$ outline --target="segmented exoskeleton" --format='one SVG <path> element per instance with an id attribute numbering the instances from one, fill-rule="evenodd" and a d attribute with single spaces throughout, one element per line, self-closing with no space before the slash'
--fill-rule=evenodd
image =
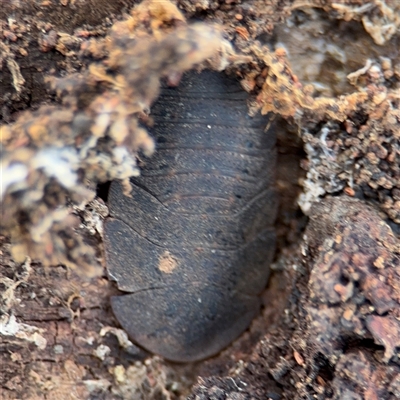
<path id="1" fill-rule="evenodd" d="M 124 196 L 120 183 L 112 182 L 109 194 L 110 217 L 105 224 L 105 244 L 107 265 L 110 277 L 116 281 L 120 290 L 130 293 L 112 298 L 112 308 L 118 320 L 133 340 L 148 350 L 171 360 L 184 362 L 198 360 L 216 354 L 244 331 L 259 311 L 260 303 L 259 294 L 265 288 L 275 247 L 274 223 L 277 209 L 277 197 L 275 187 L 276 152 L 275 148 L 276 134 L 273 127 L 265 131 L 269 119 L 261 116 L 249 117 L 246 101 L 248 96 L 237 81 L 223 73 L 205 71 L 201 73 L 191 72 L 184 75 L 178 87 L 172 88 L 164 87 L 158 100 L 152 107 L 151 114 L 154 119 L 153 133 L 157 144 L 155 155 L 145 161 L 140 177 L 132 179 L 131 197 Z"/>

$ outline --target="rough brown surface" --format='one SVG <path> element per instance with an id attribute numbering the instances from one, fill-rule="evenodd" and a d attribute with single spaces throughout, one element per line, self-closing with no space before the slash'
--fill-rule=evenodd
<path id="1" fill-rule="evenodd" d="M 86 68 L 86 64 L 78 55 L 83 43 L 93 37 L 104 36 L 113 23 L 132 7 L 134 0 L 102 1 L 70 1 L 0 0 L 0 36 L 2 40 L 0 47 L 0 83 L 2 90 L 0 96 L 0 120 L 7 122 L 15 119 L 15 112 L 26 109 L 35 109 L 41 103 L 54 101 L 54 95 L 48 91 L 45 82 L 47 76 L 63 76 Z"/>
<path id="2" fill-rule="evenodd" d="M 142 41 L 141 60 L 156 60 L 159 67 L 155 75 L 149 74 L 152 63 L 142 64 L 144 75 L 121 72 L 120 66 L 132 66 L 132 35 L 158 42 L 186 27 L 186 18 L 223 24 L 222 36 L 234 44 L 236 55 L 227 46 L 207 65 L 217 69 L 226 66 L 253 96 L 250 104 L 252 113 L 259 109 L 280 114 L 289 122 L 287 133 L 279 137 L 278 187 L 285 199 L 277 228 L 280 248 L 268 289 L 263 296 L 264 310 L 242 337 L 217 357 L 195 365 L 173 365 L 141 351 L 117 328 L 118 325 L 110 311 L 108 298 L 117 291 L 104 274 L 90 280 L 48 260 L 49 246 L 40 247 L 43 257 L 23 259 L 27 252 L 13 253 L 21 257 L 18 263 L 11 258 L 9 239 L 1 238 L 0 303 L 0 397 L 5 399 L 176 399 L 190 395 L 193 399 L 395 399 L 400 397 L 399 351 L 399 1 L 365 3 L 363 0 L 336 1 L 178 1 L 179 10 L 167 2 L 147 1 L 129 17 L 122 15 L 133 2 L 90 1 L 1 1 L 2 69 L 0 72 L 5 89 L 1 93 L 2 118 L 5 122 L 19 120 L 2 131 L 1 140 L 13 168 L 16 159 L 28 164 L 43 143 L 59 143 L 62 149 L 62 134 L 43 136 L 38 126 L 50 126 L 49 132 L 60 132 L 71 139 L 60 126 L 72 126 L 65 114 L 53 114 L 54 108 L 22 116 L 14 111 L 39 107 L 40 101 L 53 102 L 55 96 L 41 84 L 48 72 L 68 79 L 57 82 L 65 108 L 87 112 L 92 99 L 105 93 L 118 93 L 110 106 L 120 105 L 121 99 L 148 100 L 137 104 L 144 112 L 157 95 L 159 77 L 179 82 L 179 73 L 161 63 L 166 59 L 165 46 L 149 46 Z M 68 232 L 62 237 L 61 254 L 79 248 L 75 258 L 65 257 L 66 263 L 102 263 L 102 219 L 108 214 L 103 203 L 96 201 L 84 209 L 74 205 L 76 226 L 68 230 L 60 215 L 56 215 L 56 232 Z M 50 226 L 45 210 L 30 201 L 8 203 L 12 210 L 22 206 L 35 216 L 32 221 L 20 214 L 18 227 L 32 227 L 30 222 L 40 222 L 41 230 L 24 231 L 24 239 L 31 241 L 30 233 L 39 236 Z M 59 182 L 52 182 L 43 198 L 36 189 L 37 178 L 23 181 L 32 198 L 52 209 L 65 205 L 65 193 L 59 196 Z M 306 153 L 300 165 L 305 169 L 300 207 L 311 219 L 304 236 L 300 233 L 306 221 L 294 203 L 299 189 L 299 155 Z M 189 69 L 200 60 L 189 57 L 200 53 L 182 53 L 177 59 Z M 96 155 L 103 157 L 113 146 L 95 143 Z M 184 35 L 175 36 L 168 48 L 174 52 Z M 32 151 L 32 156 L 15 157 L 15 149 Z M 91 260 L 77 258 L 84 248 L 91 252 Z M 55 125 L 41 124 L 37 117 L 49 117 Z M 137 85 L 126 85 L 130 76 L 137 76 Z M 48 244 L 57 237 L 50 236 L 40 244 Z M 70 76 L 69 72 L 82 71 L 82 76 Z M 314 206 L 329 193 L 335 195 Z M 82 144 L 79 140 L 74 143 L 74 150 Z M 80 188 L 86 188 L 86 181 L 80 181 Z M 90 124 L 96 114 L 89 112 Z M 43 269 L 41 260 L 50 265 Z M 104 97 L 96 105 L 104 105 Z"/>
<path id="3" fill-rule="evenodd" d="M 219 398 L 225 399 L 244 398 L 264 398 L 268 394 L 269 398 L 302 399 L 314 398 L 321 399 L 397 399 L 400 373 L 400 363 L 396 348 L 399 344 L 399 322 L 400 302 L 399 295 L 400 275 L 399 242 L 374 209 L 357 200 L 344 197 L 328 198 L 313 209 L 301 249 L 302 255 L 298 254 L 296 280 L 286 312 L 289 318 L 284 319 L 260 341 L 245 368 L 238 373 L 225 378 L 210 378 L 199 382 L 193 392 L 191 399 Z"/>

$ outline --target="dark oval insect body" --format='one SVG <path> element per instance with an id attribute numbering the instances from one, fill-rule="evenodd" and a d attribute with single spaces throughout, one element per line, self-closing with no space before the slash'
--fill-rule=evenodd
<path id="1" fill-rule="evenodd" d="M 148 350 L 174 361 L 185 362 L 203 359 L 217 353 L 242 333 L 259 311 L 260 303 L 259 295 L 266 285 L 269 274 L 269 264 L 274 254 L 275 244 L 274 222 L 276 217 L 277 197 L 274 186 L 276 155 L 274 129 L 264 132 L 269 119 L 264 117 L 249 118 L 246 101 L 248 96 L 237 81 L 217 72 L 205 71 L 199 74 L 191 72 L 184 75 L 178 88 L 164 88 L 152 109 L 157 150 L 155 155 L 146 161 L 140 177 L 133 179 L 131 197 L 124 196 L 121 185 L 116 182 L 111 184 L 109 195 L 110 218 L 105 223 L 105 246 L 109 276 L 117 282 L 119 289 L 130 294 L 112 297 L 112 309 L 119 322 L 133 340 Z"/>

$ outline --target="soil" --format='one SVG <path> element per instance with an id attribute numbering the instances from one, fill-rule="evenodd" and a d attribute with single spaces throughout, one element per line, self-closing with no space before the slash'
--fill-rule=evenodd
<path id="1" fill-rule="evenodd" d="M 283 68 L 282 76 L 290 76 L 291 85 L 276 93 L 276 101 L 269 102 L 264 81 L 258 79 L 264 73 L 262 63 L 249 65 L 239 68 L 244 85 L 250 85 L 264 106 L 280 115 L 278 138 L 278 186 L 282 203 L 277 225 L 278 250 L 272 265 L 273 274 L 263 296 L 263 311 L 244 334 L 217 357 L 199 363 L 174 364 L 147 353 L 130 341 L 112 314 L 109 298 L 119 292 L 114 283 L 108 280 L 103 258 L 102 223 L 109 210 L 100 197 L 72 211 L 78 222 L 75 229 L 85 246 L 93 249 L 92 259 L 103 266 L 94 278 L 64 265 L 49 265 L 39 258 L 16 262 L 11 255 L 12 245 L 6 231 L 0 238 L 0 396 L 4 399 L 233 399 L 346 399 L 391 400 L 400 398 L 400 245 L 399 239 L 400 191 L 400 117 L 399 113 L 400 67 L 400 11 L 395 1 L 387 1 L 387 7 L 367 6 L 361 1 L 311 2 L 315 7 L 292 1 L 211 1 L 183 1 L 177 3 L 186 19 L 223 23 L 226 36 L 240 52 L 248 55 L 256 40 L 275 50 L 285 46 L 295 74 Z M 105 39 L 111 26 L 126 16 L 135 1 L 82 0 L 38 1 L 2 0 L 0 9 L 0 52 L 1 116 L 4 123 L 13 123 L 23 116 L 22 110 L 35 110 L 45 104 L 54 105 L 63 102 L 45 85 L 45 78 L 51 75 L 62 77 L 85 72 L 94 60 L 104 60 L 103 47 L 90 47 L 90 40 Z M 315 99 L 328 98 L 334 102 L 323 106 L 298 98 L 299 81 L 303 83 L 302 90 L 312 83 Z M 282 93 L 307 106 L 291 114 L 292 105 Z M 368 87 L 367 95 L 363 97 L 361 87 Z"/>

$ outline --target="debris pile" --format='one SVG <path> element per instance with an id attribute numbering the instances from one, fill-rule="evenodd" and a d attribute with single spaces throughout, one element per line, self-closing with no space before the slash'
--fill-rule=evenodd
<path id="1" fill-rule="evenodd" d="M 86 72 L 59 79 L 49 79 L 51 85 L 61 99 L 62 106 L 42 106 L 36 111 L 23 113 L 14 124 L 1 126 L 1 167 L 3 176 L 1 197 L 1 231 L 12 238 L 12 254 L 16 261 L 23 261 L 26 255 L 41 260 L 47 265 L 63 264 L 72 266 L 77 265 L 88 270 L 96 265 L 95 252 L 74 230 L 79 221 L 66 206 L 67 202 L 84 205 L 93 199 L 95 184 L 119 178 L 123 182 L 128 192 L 129 177 L 139 174 L 137 163 L 138 151 L 150 156 L 154 149 L 154 143 L 139 123 L 158 94 L 160 78 L 166 78 L 172 83 L 177 83 L 182 73 L 205 60 L 217 55 L 224 46 L 221 36 L 216 28 L 200 24 L 188 26 L 180 12 L 170 3 L 149 1 L 136 8 L 127 20 L 115 24 L 108 37 L 95 42 L 89 42 L 84 51 L 107 56 L 100 62 L 91 64 Z"/>
<path id="2" fill-rule="evenodd" d="M 317 198 L 324 195 L 343 192 L 347 195 L 353 197 L 366 198 L 377 203 L 383 212 L 396 223 L 400 223 L 400 69 L 398 64 L 395 70 L 387 59 L 380 64 L 371 63 L 361 70 L 348 77 L 355 82 L 358 77 L 365 80 L 364 87 L 350 97 L 355 101 L 346 107 L 343 115 L 336 107 L 333 112 L 337 116 L 328 120 L 321 119 L 314 124 L 307 124 L 301 135 L 305 144 L 308 159 L 302 166 L 308 171 L 304 186 L 304 192 L 299 202 L 304 212 L 308 213 L 311 205 Z"/>

